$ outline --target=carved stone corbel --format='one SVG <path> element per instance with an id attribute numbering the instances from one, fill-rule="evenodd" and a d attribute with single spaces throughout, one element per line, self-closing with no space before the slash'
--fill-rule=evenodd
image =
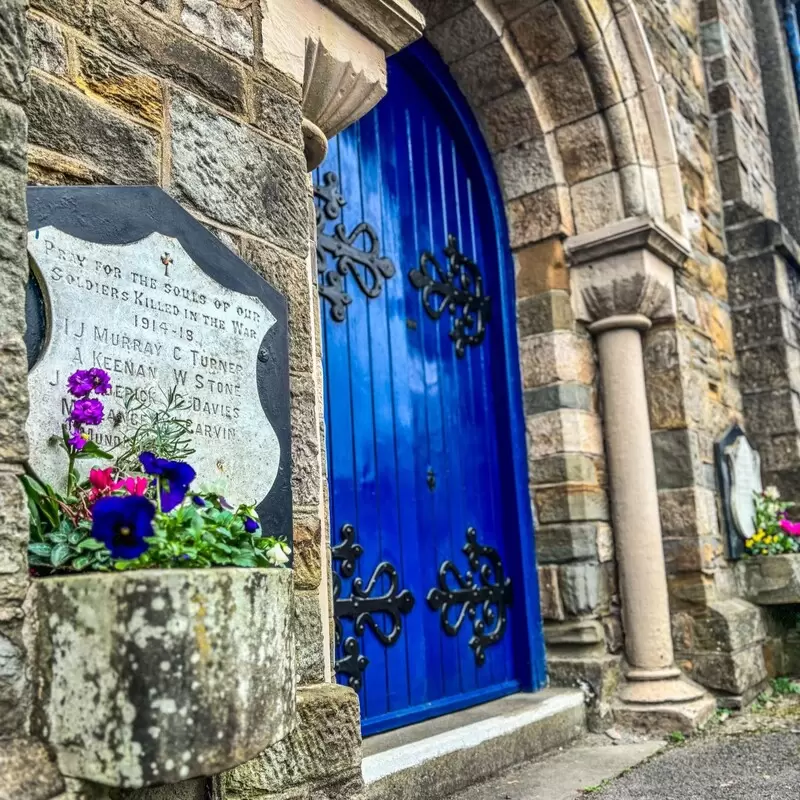
<path id="1" fill-rule="evenodd" d="M 324 159 L 329 139 L 367 113 L 386 94 L 386 57 L 420 37 L 424 27 L 424 18 L 408 0 L 262 0 L 262 33 L 264 60 L 302 84 L 303 135 L 308 169 L 313 170 Z"/>
<path id="2" fill-rule="evenodd" d="M 593 232 L 568 239 L 565 246 L 570 263 L 570 280 L 576 317 L 589 324 L 614 316 L 642 315 L 652 322 L 674 320 L 676 313 L 674 270 L 684 264 L 690 252 L 688 242 L 662 223 L 652 219 L 632 218 Z"/>

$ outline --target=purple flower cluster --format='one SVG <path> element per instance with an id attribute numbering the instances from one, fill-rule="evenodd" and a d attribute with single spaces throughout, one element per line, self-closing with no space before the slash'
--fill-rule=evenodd
<path id="1" fill-rule="evenodd" d="M 100 399 L 88 397 L 93 393 L 97 395 L 108 395 L 111 391 L 110 377 L 106 371 L 98 368 L 92 368 L 87 370 L 78 370 L 69 376 L 67 380 L 67 388 L 70 394 L 76 398 L 71 411 L 67 418 L 66 422 L 68 433 L 68 444 L 76 450 L 83 450 L 89 436 L 83 430 L 84 426 L 92 426 L 99 425 L 104 419 L 104 406 Z"/>
<path id="2" fill-rule="evenodd" d="M 189 486 L 196 476 L 196 472 L 188 463 L 160 458 L 151 452 L 141 452 L 139 459 L 145 472 L 156 477 L 160 497 L 161 509 L 166 514 L 182 502 L 187 493 Z"/>

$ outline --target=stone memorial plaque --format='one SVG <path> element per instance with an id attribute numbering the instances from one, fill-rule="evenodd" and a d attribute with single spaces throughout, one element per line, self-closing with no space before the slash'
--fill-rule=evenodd
<path id="1" fill-rule="evenodd" d="M 760 456 L 752 446 L 741 428 L 735 425 L 717 445 L 717 456 L 723 501 L 723 507 L 731 557 L 736 558 L 740 557 L 744 551 L 744 542 L 755 534 L 755 496 L 763 491 Z"/>
<path id="2" fill-rule="evenodd" d="M 104 399 L 106 418 L 89 432 L 103 450 L 118 452 L 125 434 L 143 423 L 139 403 L 158 408 L 174 387 L 187 408 L 179 415 L 191 420 L 191 445 L 196 452 L 187 459 L 197 471 L 196 485 L 222 486 L 230 503 L 256 503 L 266 531 L 285 534 L 290 519 L 288 358 L 285 299 L 158 188 L 105 188 L 38 188 L 29 190 L 30 224 L 28 243 L 32 276 L 28 302 L 31 410 L 28 425 L 32 466 L 42 478 L 58 486 L 66 474 L 66 455 L 54 440 L 70 407 L 65 380 L 75 369 L 103 368 L 111 378 L 113 392 Z M 82 470 L 100 464 L 83 461 Z"/>

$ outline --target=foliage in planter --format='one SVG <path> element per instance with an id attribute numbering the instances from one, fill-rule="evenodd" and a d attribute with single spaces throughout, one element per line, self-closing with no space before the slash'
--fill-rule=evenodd
<path id="1" fill-rule="evenodd" d="M 140 402 L 135 407 L 143 423 L 123 439 L 117 455 L 103 451 L 91 440 L 89 430 L 103 420 L 105 410 L 99 397 L 112 391 L 109 376 L 101 369 L 79 370 L 69 377 L 67 387 L 75 401 L 62 428 L 61 445 L 67 455 L 66 491 L 62 493 L 39 479 L 30 468 L 22 480 L 28 497 L 30 514 L 29 564 L 35 574 L 44 575 L 76 572 L 156 568 L 197 568 L 223 566 L 256 567 L 282 566 L 288 562 L 289 548 L 280 538 L 262 535 L 253 506 L 230 507 L 220 492 L 211 489 L 191 490 L 196 471 L 184 459 L 192 454 L 189 421 L 179 416 L 188 409 L 175 389 L 166 394 L 160 409 Z M 81 480 L 75 465 L 86 458 L 110 460 L 114 465 L 90 471 L 88 480 Z M 128 413 L 134 408 L 129 400 L 125 407 Z"/>
<path id="2" fill-rule="evenodd" d="M 753 556 L 775 555 L 800 552 L 800 523 L 791 522 L 785 514 L 795 504 L 782 501 L 776 487 L 768 487 L 760 494 L 755 494 L 755 508 L 754 521 L 756 532 L 752 538 L 746 540 L 745 545 L 746 553 Z"/>

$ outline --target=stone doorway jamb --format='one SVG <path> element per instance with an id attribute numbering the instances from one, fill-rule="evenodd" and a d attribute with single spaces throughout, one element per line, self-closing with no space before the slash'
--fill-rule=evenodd
<path id="1" fill-rule="evenodd" d="M 681 267 L 691 252 L 687 241 L 660 222 L 646 218 L 633 218 L 567 240 L 566 249 L 570 263 L 570 281 L 576 318 L 585 323 L 596 341 L 601 375 L 604 429 L 625 635 L 625 678 L 614 709 L 616 720 L 633 727 L 667 731 L 691 729 L 704 722 L 716 707 L 713 698 L 701 687 L 685 678 L 675 665 L 654 460 L 645 383 L 642 336 L 654 323 L 676 320 L 674 269 Z"/>

